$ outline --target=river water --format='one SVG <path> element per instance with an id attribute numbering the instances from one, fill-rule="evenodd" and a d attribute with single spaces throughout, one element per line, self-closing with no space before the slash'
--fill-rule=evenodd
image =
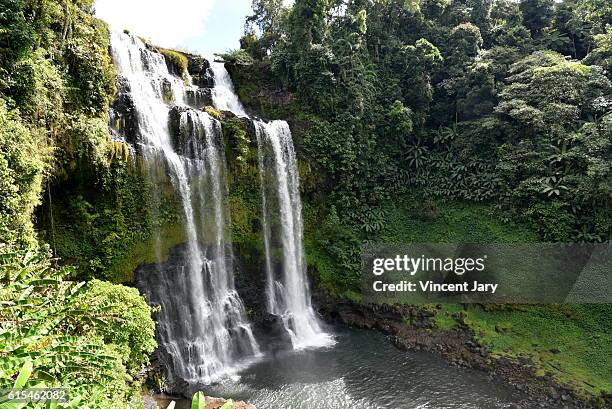
<path id="1" fill-rule="evenodd" d="M 451 367 L 444 360 L 430 353 L 414 353 L 397 350 L 382 334 L 372 331 L 334 328 L 337 343 L 333 346 L 323 349 L 284 352 L 275 356 L 269 356 L 243 371 L 233 379 L 217 385 L 205 387 L 204 391 L 207 395 L 244 400 L 255 405 L 260 409 L 384 409 L 388 408 L 415 409 L 474 409 L 507 408 L 522 398 L 512 388 L 490 381 L 485 373 L 468 369 Z"/>

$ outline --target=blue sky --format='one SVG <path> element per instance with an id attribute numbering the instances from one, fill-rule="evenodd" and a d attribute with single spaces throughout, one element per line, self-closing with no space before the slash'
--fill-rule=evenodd
<path id="1" fill-rule="evenodd" d="M 108 22 L 111 28 L 118 30 L 128 29 L 134 34 L 147 38 L 159 46 L 179 48 L 206 55 L 210 55 L 215 52 L 222 52 L 239 47 L 239 40 L 243 33 L 245 17 L 251 13 L 251 0 L 95 0 L 96 16 Z"/>

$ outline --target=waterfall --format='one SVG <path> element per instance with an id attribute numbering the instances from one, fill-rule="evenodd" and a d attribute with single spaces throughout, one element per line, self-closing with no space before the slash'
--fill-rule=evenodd
<path id="1" fill-rule="evenodd" d="M 262 198 L 263 227 L 266 263 L 268 312 L 281 317 L 285 328 L 290 335 L 294 349 L 325 346 L 333 343 L 333 338 L 322 330 L 321 325 L 312 306 L 306 271 L 305 254 L 303 244 L 303 231 L 302 208 L 299 189 L 299 176 L 290 128 L 286 121 L 274 121 L 267 123 L 260 120 L 254 120 L 258 149 L 258 156 Z M 246 112 L 234 90 L 230 76 L 222 63 L 215 62 L 211 66 L 214 76 L 213 102 L 218 109 L 231 111 L 240 116 L 247 116 Z M 280 253 L 280 260 L 275 259 Z"/>
<path id="2" fill-rule="evenodd" d="M 211 71 L 213 72 L 214 82 L 214 86 L 212 94 L 213 103 L 217 109 L 233 112 L 235 115 L 244 117 L 248 116 L 243 106 L 235 92 L 231 78 L 224 65 L 225 64 L 221 62 L 211 61 Z"/>
<path id="3" fill-rule="evenodd" d="M 113 58 L 121 79 L 127 83 L 127 89 L 136 113 L 139 147 L 156 191 L 162 189 L 163 180 L 168 176 L 181 208 L 186 240 L 175 269 L 160 263 L 154 271 L 141 275 L 141 286 L 151 302 L 160 305 L 157 339 L 170 369 L 170 381 L 184 380 L 190 384 L 209 383 L 233 372 L 261 353 L 245 317 L 244 306 L 234 287 L 232 255 L 229 233 L 229 213 L 226 206 L 227 189 L 223 137 L 220 123 L 202 111 L 188 107 L 185 102 L 187 93 L 195 88 L 189 81 L 170 74 L 163 55 L 149 49 L 138 39 L 125 33 L 112 33 L 111 40 Z M 178 129 L 171 131 L 169 123 L 172 114 L 178 116 Z M 155 192 L 154 197 L 160 197 L 160 192 Z"/>
<path id="4" fill-rule="evenodd" d="M 307 279 L 305 257 L 303 243 L 303 231 L 302 208 L 299 189 L 299 177 L 291 132 L 286 121 L 273 121 L 269 123 L 258 121 L 255 123 L 258 148 L 258 155 L 262 194 L 264 240 L 266 259 L 268 310 L 273 314 L 279 315 L 291 337 L 294 349 L 300 349 L 330 345 L 333 341 L 332 337 L 323 331 L 311 304 L 309 286 Z M 280 260 L 275 259 L 280 254 Z"/>

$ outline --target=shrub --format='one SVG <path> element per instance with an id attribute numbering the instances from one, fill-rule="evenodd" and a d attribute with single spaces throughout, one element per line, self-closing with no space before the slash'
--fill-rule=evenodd
<path id="1" fill-rule="evenodd" d="M 0 245 L 0 298 L 2 305 L 0 312 L 0 388 L 11 387 L 22 367 L 29 361 L 35 369 L 24 387 L 38 385 L 42 380 L 49 387 L 70 388 L 71 398 L 80 397 L 88 402 L 90 408 L 105 408 L 116 407 L 115 403 L 130 400 L 133 393 L 130 377 L 136 374 L 155 345 L 153 338 L 153 323 L 150 317 L 150 309 L 135 290 L 96 281 L 90 284 L 65 281 L 65 277 L 73 272 L 71 268 L 54 268 L 48 255 L 44 252 L 26 252 L 11 246 Z"/>
<path id="2" fill-rule="evenodd" d="M 11 243 L 19 242 L 23 244 L 35 245 L 35 238 L 31 219 L 33 211 L 40 201 L 41 187 L 49 151 L 45 146 L 40 133 L 30 131 L 21 121 L 17 111 L 8 111 L 5 102 L 0 98 L 0 242 Z"/>
<path id="3" fill-rule="evenodd" d="M 89 308 L 104 310 L 106 318 L 96 323 L 93 327 L 95 334 L 101 336 L 105 343 L 116 346 L 129 373 L 137 373 L 149 360 L 149 356 L 156 346 L 154 338 L 155 324 L 151 317 L 151 310 L 139 293 L 137 289 L 114 284 L 98 280 L 93 280 L 88 285 L 87 296 Z"/>
<path id="4" fill-rule="evenodd" d="M 225 61 L 231 64 L 242 65 L 252 65 L 254 61 L 252 57 L 248 52 L 243 49 L 237 49 L 239 50 L 234 50 L 227 53 L 217 54 L 219 56 Z"/>

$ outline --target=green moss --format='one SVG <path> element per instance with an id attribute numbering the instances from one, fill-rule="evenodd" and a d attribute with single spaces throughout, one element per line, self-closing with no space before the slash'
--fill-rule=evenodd
<path id="1" fill-rule="evenodd" d="M 253 220 L 258 219 L 259 215 L 259 209 L 256 204 L 246 198 L 235 195 L 232 195 L 229 200 L 230 213 L 232 217 L 231 219 L 232 225 L 232 236 L 235 241 L 239 242 L 251 240 L 253 235 L 251 224 Z"/>
<path id="2" fill-rule="evenodd" d="M 212 117 L 216 119 L 221 120 L 221 112 L 213 107 L 211 106 L 207 106 L 202 109 Z"/>
<path id="3" fill-rule="evenodd" d="M 246 124 L 240 120 L 240 118 L 235 117 L 222 121 L 224 135 L 226 142 L 227 157 L 230 170 L 230 178 L 234 188 L 240 190 L 244 188 L 248 190 L 253 190 L 253 184 L 259 185 L 257 162 L 257 147 L 255 141 L 251 140 L 247 131 Z"/>
<path id="4" fill-rule="evenodd" d="M 37 217 L 38 227 L 42 237 L 50 244 L 56 256 L 76 267 L 76 275 L 80 278 L 103 278 L 115 282 L 131 282 L 134 269 L 142 262 L 153 262 L 157 260 L 155 253 L 155 236 L 158 230 L 161 238 L 160 247 L 163 257 L 167 256 L 167 250 L 177 244 L 183 242 L 180 213 L 176 197 L 170 183 L 161 181 L 152 187 L 147 173 L 140 165 L 141 158 L 137 157 L 135 161 L 127 160 L 128 151 L 123 143 L 117 143 L 113 154 L 115 158 L 103 182 L 97 181 L 97 172 L 85 167 L 80 167 L 80 178 L 60 185 L 51 185 L 51 191 L 45 197 L 45 202 Z M 153 188 L 158 192 L 154 199 Z"/>
<path id="5" fill-rule="evenodd" d="M 139 241 L 126 251 L 111 264 L 106 275 L 110 281 L 117 283 L 133 283 L 133 275 L 137 267 L 142 264 L 163 262 L 167 261 L 171 249 L 176 246 L 186 241 L 185 232 L 181 223 L 171 223 L 161 227 L 159 234 L 159 242 L 156 234 L 145 240 Z"/>
<path id="6" fill-rule="evenodd" d="M 110 150 L 109 155 L 111 161 L 118 160 L 126 163 L 130 156 L 130 152 L 129 147 L 125 142 L 112 140 L 110 144 Z"/>
<path id="7" fill-rule="evenodd" d="M 362 299 L 362 295 L 358 293 L 350 290 L 348 290 L 341 294 L 342 298 L 344 298 L 357 304 L 361 303 Z"/>
<path id="8" fill-rule="evenodd" d="M 458 325 L 458 322 L 453 315 L 457 311 L 453 311 L 459 308 L 452 308 L 459 306 L 449 305 L 446 309 L 442 310 L 436 310 L 434 316 L 432 320 L 435 326 L 439 329 L 447 331 L 450 330 Z"/>
<path id="9" fill-rule="evenodd" d="M 612 339 L 609 335 L 609 330 L 612 326 L 612 305 L 557 305 L 541 306 L 528 305 L 524 306 L 500 306 L 485 309 L 479 306 L 470 306 L 467 310 L 466 324 L 473 329 L 480 342 L 489 346 L 494 355 L 512 358 L 529 357 L 534 363 L 534 373 L 549 373 L 559 382 L 566 385 L 586 397 L 598 396 L 602 391 L 608 393 L 612 392 L 612 361 L 601 358 L 608 356 L 612 348 Z M 442 307 L 450 314 L 457 306 L 446 306 Z"/>
<path id="10" fill-rule="evenodd" d="M 242 261 L 250 266 L 263 266 L 264 260 L 264 246 L 261 231 L 256 227 L 261 225 L 260 214 L 260 202 L 259 197 L 252 195 L 242 195 L 232 194 L 229 199 L 229 204 L 231 217 L 232 237 L 233 242 L 237 249 Z"/>
<path id="11" fill-rule="evenodd" d="M 242 261 L 250 268 L 257 269 L 264 265 L 264 247 L 261 229 L 261 203 L 260 182 L 257 161 L 257 146 L 248 133 L 246 123 L 235 117 L 222 119 L 222 123 L 228 168 L 227 176 L 230 194 L 228 200 L 231 218 L 232 240 Z"/>
<path id="12" fill-rule="evenodd" d="M 177 68 L 179 75 L 185 77 L 188 71 L 188 60 L 187 56 L 183 53 L 179 51 L 168 49 L 158 47 L 157 49 L 166 59 L 171 64 Z"/>

